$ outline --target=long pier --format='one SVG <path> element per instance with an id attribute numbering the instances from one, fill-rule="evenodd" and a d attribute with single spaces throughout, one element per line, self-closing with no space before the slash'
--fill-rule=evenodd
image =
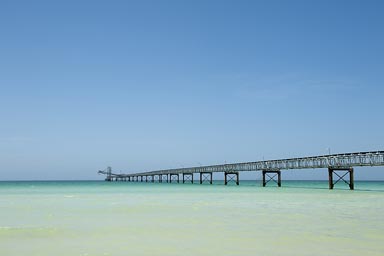
<path id="1" fill-rule="evenodd" d="M 281 171 L 293 169 L 310 169 L 325 168 L 328 170 L 329 184 L 329 189 L 333 189 L 335 184 L 343 180 L 349 187 L 352 191 L 354 188 L 354 167 L 371 166 L 384 166 L 384 151 L 372 151 L 368 152 L 362 152 L 338 154 L 333 154 L 308 157 L 272 160 L 215 165 L 193 167 L 169 169 L 128 174 L 119 174 L 113 173 L 111 167 L 97 173 L 106 175 L 106 181 L 155 182 L 175 182 L 179 183 L 181 177 L 183 183 L 194 183 L 194 174 L 199 173 L 199 184 L 208 183 L 212 184 L 212 179 L 213 173 L 224 173 L 224 183 L 226 186 L 229 182 L 233 182 L 239 185 L 239 172 L 254 171 L 261 171 L 263 179 L 263 186 L 272 181 L 276 183 L 280 188 L 281 184 Z"/>

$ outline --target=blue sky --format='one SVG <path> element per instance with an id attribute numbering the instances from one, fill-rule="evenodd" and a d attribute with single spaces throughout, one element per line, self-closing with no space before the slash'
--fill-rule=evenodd
<path id="1" fill-rule="evenodd" d="M 109 165 L 118 171 L 131 172 L 191 166 L 326 154 L 329 147 L 332 153 L 378 150 L 384 150 L 383 92 L 384 56 L 384 5 L 382 1 L 4 1 L 0 2 L 0 165 L 0 179 L 98 179 L 96 171 Z M 384 179 L 384 168 L 362 168 L 357 170 L 356 177 L 362 179 Z M 287 178 L 326 178 L 326 170 L 283 172 Z M 243 178 L 255 178 L 254 174 L 243 174 Z"/>

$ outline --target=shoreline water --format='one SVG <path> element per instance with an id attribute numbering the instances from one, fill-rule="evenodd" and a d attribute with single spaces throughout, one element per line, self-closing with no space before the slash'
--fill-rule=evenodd
<path id="1" fill-rule="evenodd" d="M 326 181 L 302 182 L 304 181 L 285 182 L 281 188 L 274 186 L 263 187 L 253 181 L 227 186 L 220 183 L 216 185 L 151 183 L 140 183 L 93 181 L 48 181 L 28 182 L 0 182 L 0 254 L 9 256 L 24 255 L 46 256 L 53 255 L 221 255 L 381 255 L 384 250 L 383 240 L 384 218 L 381 214 L 384 210 L 384 182 L 356 182 L 357 190 L 349 191 L 347 184 L 341 184 L 340 189 L 328 190 Z M 358 190 L 362 188 L 374 190 Z M 332 248 L 331 252 L 325 248 Z"/>

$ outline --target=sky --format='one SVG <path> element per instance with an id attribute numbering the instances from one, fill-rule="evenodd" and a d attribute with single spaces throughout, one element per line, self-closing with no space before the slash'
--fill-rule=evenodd
<path id="1" fill-rule="evenodd" d="M 95 172 L 110 165 L 116 173 L 127 173 L 193 166 L 319 155 L 337 153 L 384 150 L 383 94 L 384 90 L 384 1 L 238 1 L 93 1 L 15 1 L 1 0 L 0 8 L 0 180 L 104 179 Z M 327 170 L 283 171 L 283 179 L 327 179 Z M 384 168 L 378 167 L 357 168 L 355 179 L 384 179 Z M 255 173 L 245 173 L 240 178 L 255 179 Z"/>

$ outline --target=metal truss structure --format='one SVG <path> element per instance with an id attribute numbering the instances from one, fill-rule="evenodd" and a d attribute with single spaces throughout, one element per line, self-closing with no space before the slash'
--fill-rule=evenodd
<path id="1" fill-rule="evenodd" d="M 166 176 L 166 181 L 169 182 L 175 181 L 179 182 L 179 174 L 183 174 L 183 183 L 189 179 L 193 184 L 193 173 L 200 173 L 200 184 L 207 180 L 212 185 L 212 174 L 215 172 L 223 172 L 225 175 L 225 184 L 234 179 L 230 175 L 236 174 L 236 184 L 239 185 L 238 176 L 238 172 L 245 171 L 262 171 L 263 175 L 263 187 L 270 181 L 274 181 L 281 187 L 281 170 L 296 169 L 305 169 L 328 168 L 329 172 L 329 188 L 332 189 L 337 182 L 341 180 L 349 185 L 350 189 L 354 189 L 353 176 L 353 167 L 370 166 L 384 166 L 384 151 L 372 151 L 370 152 L 364 152 L 337 154 L 317 156 L 297 158 L 239 163 L 216 165 L 182 168 L 161 170 L 129 174 L 116 174 L 112 172 L 112 168 L 108 167 L 104 170 L 97 173 L 106 175 L 106 181 L 143 181 L 143 177 L 146 177 L 145 181 L 148 181 L 148 176 L 150 176 L 152 182 L 157 181 L 162 183 L 163 175 Z M 336 171 L 348 171 L 349 175 L 349 182 L 343 178 L 347 175 L 340 176 Z M 275 181 L 269 174 L 277 174 L 279 181 Z M 333 174 L 339 178 L 335 183 L 333 180 Z M 186 180 L 186 176 L 190 176 Z M 227 181 L 227 175 L 229 179 Z"/>
<path id="2" fill-rule="evenodd" d="M 148 172 L 129 174 L 113 174 L 117 176 L 133 176 L 150 175 L 169 174 L 196 173 L 219 172 L 244 171 L 280 170 L 295 169 L 306 169 L 327 168 L 332 167 L 336 168 L 338 167 L 343 168 L 347 167 L 370 166 L 384 166 L 384 151 L 374 151 L 370 152 L 365 152 L 351 153 L 327 155 L 319 156 L 296 158 L 276 160 L 272 160 L 227 164 L 195 167 L 161 170 Z"/>

